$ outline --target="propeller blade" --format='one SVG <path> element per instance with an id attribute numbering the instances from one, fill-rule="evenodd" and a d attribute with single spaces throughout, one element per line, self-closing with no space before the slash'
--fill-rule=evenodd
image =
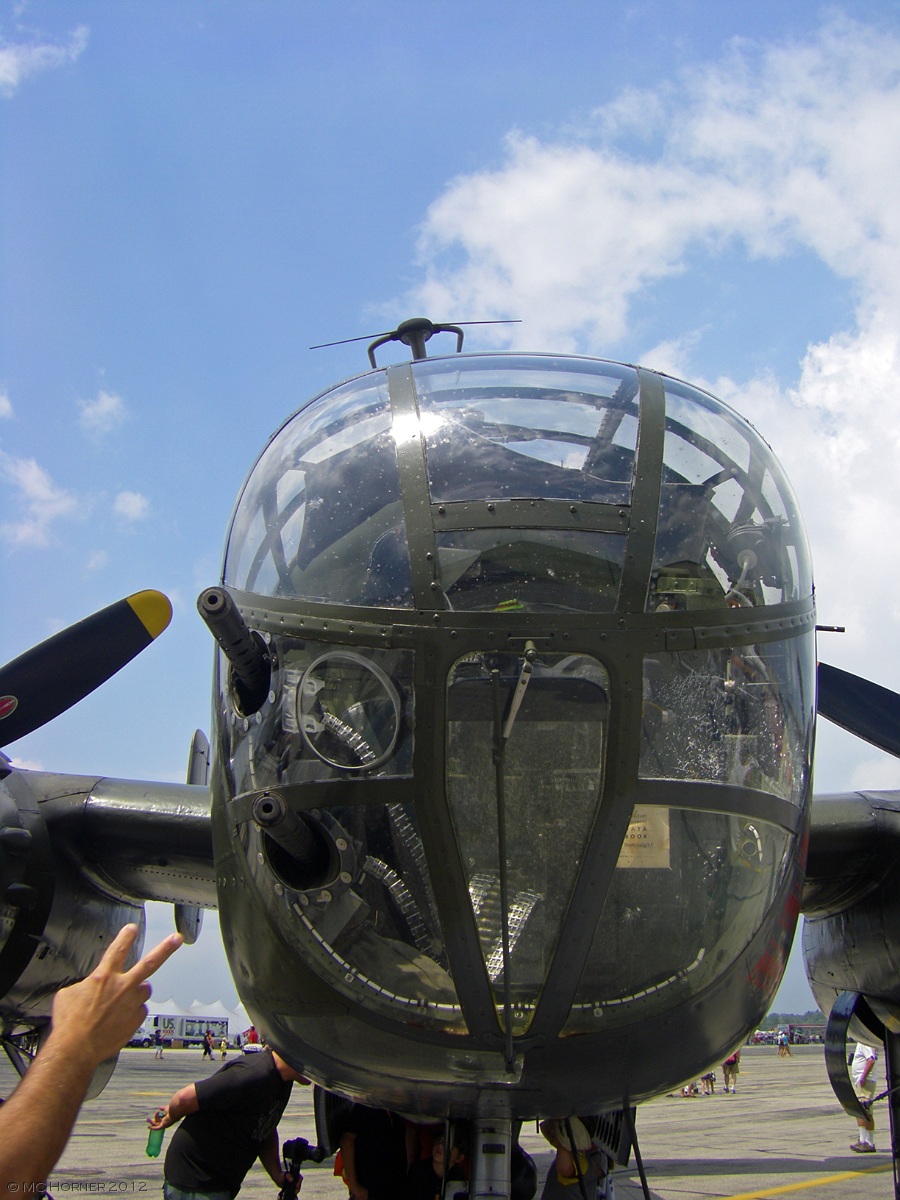
<path id="1" fill-rule="evenodd" d="M 824 663 L 819 663 L 817 706 L 819 714 L 860 738 L 893 755 L 900 757 L 900 695 L 882 686 Z"/>
<path id="2" fill-rule="evenodd" d="M 0 669 L 0 746 L 5 746 L 40 727 L 84 698 L 118 671 L 147 646 L 168 626 L 173 611 L 166 595 L 154 590 L 144 590 L 117 602 L 54 635 Z"/>

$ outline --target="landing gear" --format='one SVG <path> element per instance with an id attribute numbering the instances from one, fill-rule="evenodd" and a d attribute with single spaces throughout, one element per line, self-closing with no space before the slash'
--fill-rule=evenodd
<path id="1" fill-rule="evenodd" d="M 848 1114 L 858 1119 L 868 1119 L 872 1102 L 888 1098 L 889 1109 L 895 1200 L 900 1200 L 900 1025 L 895 1031 L 883 1022 L 862 994 L 844 991 L 836 1000 L 829 1016 L 826 1032 L 825 1060 L 830 1082 L 840 1104 Z M 870 1101 L 863 1102 L 858 1098 L 848 1067 L 847 1037 L 850 1024 L 854 1017 L 884 1045 L 887 1083 L 887 1090 Z"/>

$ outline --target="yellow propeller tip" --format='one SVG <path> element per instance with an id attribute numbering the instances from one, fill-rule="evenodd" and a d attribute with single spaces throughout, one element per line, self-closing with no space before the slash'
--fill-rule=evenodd
<path id="1" fill-rule="evenodd" d="M 168 598 L 161 592 L 150 589 L 139 592 L 127 597 L 127 601 L 153 640 L 169 625 L 172 615 L 172 607 Z"/>

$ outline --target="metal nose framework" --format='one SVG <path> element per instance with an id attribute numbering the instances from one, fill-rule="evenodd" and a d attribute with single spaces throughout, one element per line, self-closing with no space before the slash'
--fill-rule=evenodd
<path id="1" fill-rule="evenodd" d="M 458 356 L 414 360 L 342 384 L 299 410 L 268 445 L 239 499 L 227 551 L 224 584 L 272 663 L 269 690 L 256 712 L 248 712 L 229 672 L 221 673 L 224 814 L 242 904 L 251 901 L 294 953 L 295 993 L 328 989 L 348 1013 L 344 1053 L 390 1107 L 398 1073 L 384 1072 L 382 1032 L 415 1040 L 415 1069 L 466 1108 L 481 1087 L 512 1088 L 524 1113 L 527 1088 L 591 1095 L 598 1082 L 579 1076 L 577 1047 L 609 1048 L 625 1030 L 685 1019 L 693 999 L 742 971 L 762 998 L 791 933 L 783 905 L 794 884 L 794 846 L 808 785 L 812 611 L 805 546 L 781 475 L 762 439 L 710 397 L 655 374 L 619 364 L 544 356 Z M 287 995 L 279 1006 L 285 1037 L 319 1045 Z M 233 952 L 236 973 L 252 981 L 259 948 L 247 937 Z"/>

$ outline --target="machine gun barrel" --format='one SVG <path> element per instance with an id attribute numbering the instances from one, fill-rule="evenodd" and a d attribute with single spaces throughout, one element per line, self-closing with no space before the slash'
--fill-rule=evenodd
<path id="1" fill-rule="evenodd" d="M 321 851 L 315 833 L 299 816 L 288 808 L 282 797 L 274 793 L 264 793 L 253 800 L 252 813 L 254 821 L 301 865 L 311 865 Z"/>
<path id="2" fill-rule="evenodd" d="M 258 710 L 267 696 L 271 678 L 271 664 L 269 655 L 260 639 L 247 626 L 231 595 L 222 587 L 209 587 L 197 599 L 198 611 L 231 665 L 235 687 L 243 714 L 250 715 Z"/>

